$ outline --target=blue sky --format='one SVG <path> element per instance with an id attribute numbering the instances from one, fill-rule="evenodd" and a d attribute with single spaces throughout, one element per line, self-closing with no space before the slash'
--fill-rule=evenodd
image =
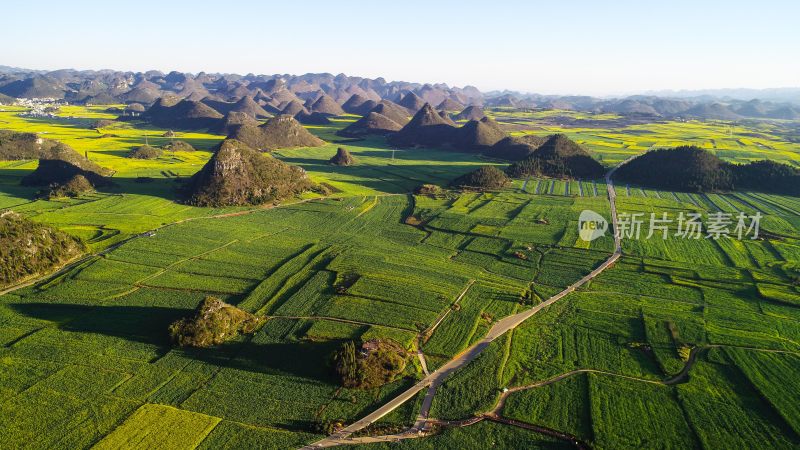
<path id="1" fill-rule="evenodd" d="M 421 82 L 442 82 L 460 86 L 471 84 L 484 90 L 505 89 L 545 93 L 607 95 L 666 89 L 800 87 L 800 2 L 794 1 L 603 1 L 375 1 L 174 1 L 75 1 L 51 3 L 13 0 L 4 3 L 4 20 L 0 32 L 0 64 L 40 69 L 57 68 L 226 72 L 245 73 L 286 73 L 327 72 Z"/>

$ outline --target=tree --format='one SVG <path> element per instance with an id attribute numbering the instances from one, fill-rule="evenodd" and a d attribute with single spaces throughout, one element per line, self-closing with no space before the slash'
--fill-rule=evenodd
<path id="1" fill-rule="evenodd" d="M 452 182 L 452 186 L 476 189 L 500 189 L 510 181 L 503 172 L 493 166 L 483 166 L 476 170 L 459 177 Z"/>
<path id="2" fill-rule="evenodd" d="M 355 351 L 355 345 L 353 341 L 347 341 L 342 347 L 335 357 L 336 361 L 336 369 L 338 374 L 346 384 L 351 383 L 355 383 L 357 376 L 358 369 Z"/>

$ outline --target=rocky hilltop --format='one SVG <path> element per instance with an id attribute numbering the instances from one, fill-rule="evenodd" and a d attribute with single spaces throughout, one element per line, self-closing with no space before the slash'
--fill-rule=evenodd
<path id="1" fill-rule="evenodd" d="M 256 205 L 283 200 L 309 189 L 313 185 L 301 168 L 289 165 L 267 154 L 262 153 L 237 140 L 226 139 L 205 166 L 188 181 L 187 194 L 189 203 L 199 206 L 225 206 Z"/>
<path id="2" fill-rule="evenodd" d="M 389 142 L 393 145 L 402 147 L 419 146 L 438 146 L 452 143 L 456 129 L 451 122 L 442 117 L 439 113 L 432 108 L 429 103 L 425 103 L 414 116 L 409 123 L 396 133 L 389 137 Z"/>
<path id="3" fill-rule="evenodd" d="M 42 224 L 30 220 L 11 211 L 2 211 L 0 215 L 0 287 L 11 285 L 34 275 L 46 273 L 59 266 L 81 255 L 86 249 L 81 241 L 67 234 Z"/>
<path id="4" fill-rule="evenodd" d="M 242 142 L 255 149 L 263 151 L 269 151 L 281 148 L 306 147 L 315 147 L 325 145 L 325 141 L 318 138 L 305 129 L 298 121 L 291 116 L 283 114 L 275 117 L 260 126 L 243 125 L 235 129 L 228 137 Z"/>

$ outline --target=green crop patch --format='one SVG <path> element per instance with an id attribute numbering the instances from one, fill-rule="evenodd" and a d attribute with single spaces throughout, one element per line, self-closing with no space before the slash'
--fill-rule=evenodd
<path id="1" fill-rule="evenodd" d="M 729 445 L 734 442 L 755 446 L 769 445 L 774 448 L 789 448 L 795 445 L 796 437 L 788 430 L 788 426 L 759 395 L 742 375 L 736 372 L 734 368 L 699 362 L 693 370 L 693 382 L 678 387 L 678 399 L 681 403 L 689 421 L 695 425 L 698 437 L 702 445 Z M 713 389 L 704 387 L 713 385 Z"/>
<path id="2" fill-rule="evenodd" d="M 308 433 L 301 433 L 272 428 L 258 427 L 224 420 L 216 425 L 210 433 L 197 448 L 210 450 L 227 449 L 255 448 L 277 450 L 299 447 L 319 436 Z"/>
<path id="3" fill-rule="evenodd" d="M 115 118 L 101 106 L 64 106 L 55 118 L 24 118 L 25 107 L 2 107 L 1 128 L 34 132 L 61 141 L 113 173 L 112 184 L 72 198 L 44 199 L 20 182 L 38 167 L 35 161 L 0 161 L 0 206 L 84 240 L 90 255 L 78 264 L 0 297 L 0 435 L 8 448 L 298 448 L 322 438 L 335 426 L 353 423 L 402 393 L 425 376 L 420 351 L 430 373 L 484 338 L 503 318 L 535 308 L 535 314 L 491 342 L 475 360 L 447 375 L 433 399 L 429 418 L 458 421 L 493 411 L 502 395 L 508 396 L 498 420 L 512 419 L 563 434 L 561 439 L 488 419 L 469 426 L 436 428 L 436 434 L 401 441 L 355 445 L 359 448 L 571 448 L 573 437 L 593 448 L 795 448 L 800 442 L 797 377 L 800 348 L 800 198 L 755 192 L 690 193 L 615 184 L 617 212 L 643 214 L 645 230 L 651 213 L 762 213 L 761 234 L 755 239 L 683 239 L 670 224 L 668 236 L 622 240 L 622 256 L 608 267 L 601 266 L 615 250 L 612 228 L 593 242 L 582 240 L 577 223 L 583 210 L 592 210 L 611 222 L 610 185 L 603 179 L 522 178 L 492 192 L 459 191 L 449 182 L 484 165 L 505 169 L 507 163 L 451 148 L 393 148 L 382 135 L 346 141 L 335 133 L 357 119 L 349 115 L 307 129 L 330 142 L 322 147 L 275 150 L 270 156 L 301 167 L 319 187 L 278 204 L 225 208 L 203 208 L 183 204 L 181 186 L 207 162 L 223 135 L 163 130 L 137 121 L 91 124 Z M 800 155 L 783 121 L 632 121 L 619 114 L 486 107 L 485 112 L 515 136 L 566 133 L 607 168 L 647 149 L 682 144 L 697 144 L 734 163 L 762 157 L 798 164 Z M 330 360 L 346 340 L 392 339 L 408 351 L 409 363 L 394 382 L 369 390 L 341 388 Z M 259 318 L 251 334 L 225 335 L 207 348 L 177 348 L 170 342 L 169 325 L 188 315 L 209 294 Z M 422 405 L 425 389 L 366 430 L 379 432 L 413 424 Z M 159 148 L 175 139 L 187 142 L 198 151 L 166 151 L 154 160 L 135 160 L 124 156 L 146 142 Z M 599 267 L 600 275 L 545 307 L 538 306 Z M 341 145 L 355 158 L 354 166 L 334 166 L 327 163 Z"/>
<path id="4" fill-rule="evenodd" d="M 800 436 L 800 410 L 793 400 L 797 398 L 799 386 L 797 380 L 797 375 L 800 368 L 800 357 L 793 354 L 769 353 L 730 348 L 726 350 L 726 353 L 742 371 L 750 382 L 792 428 Z"/>
<path id="5" fill-rule="evenodd" d="M 509 395 L 502 412 L 505 416 L 525 422 L 539 425 L 569 433 L 585 441 L 590 441 L 593 437 L 591 425 L 591 406 L 589 402 L 590 397 L 588 376 L 584 374 L 578 374 L 549 385 L 523 390 Z"/>
<path id="6" fill-rule="evenodd" d="M 446 419 L 463 419 L 488 410 L 497 400 L 501 389 L 500 374 L 502 370 L 505 348 L 501 340 L 494 342 L 475 360 L 456 376 L 448 378 L 439 388 L 431 408 L 431 416 Z"/>
<path id="7" fill-rule="evenodd" d="M 216 425 L 220 422 L 220 418 L 195 413 L 161 405 L 145 404 L 137 410 L 120 425 L 93 447 L 97 449 L 135 448 L 142 449 L 161 447 L 193 449 L 200 444 Z"/>
<path id="8" fill-rule="evenodd" d="M 498 423 L 484 421 L 475 425 L 464 427 L 458 427 L 445 429 L 439 434 L 423 439 L 410 439 L 402 441 L 402 448 L 412 450 L 428 450 L 451 447 L 456 448 L 488 448 L 492 447 L 505 448 L 523 448 L 532 450 L 557 449 L 573 448 L 572 444 L 546 436 L 535 431 L 522 429 Z M 352 448 L 359 450 L 377 449 L 382 450 L 396 448 L 398 443 L 380 443 L 353 445 Z"/>
<path id="9" fill-rule="evenodd" d="M 520 298 L 520 293 L 502 289 L 497 286 L 480 283 L 475 283 L 469 287 L 461 299 L 446 311 L 447 314 L 423 347 L 424 353 L 429 354 L 452 357 L 462 351 L 478 337 L 483 336 L 495 319 L 506 316 L 514 312 Z"/>
<path id="10" fill-rule="evenodd" d="M 598 447 L 604 448 L 618 446 L 625 448 L 636 448 L 647 447 L 656 442 L 660 445 L 677 448 L 688 448 L 698 445 L 683 414 L 680 405 L 675 399 L 669 387 L 605 376 L 589 374 L 590 383 L 589 396 L 591 400 L 591 411 L 593 434 Z"/>

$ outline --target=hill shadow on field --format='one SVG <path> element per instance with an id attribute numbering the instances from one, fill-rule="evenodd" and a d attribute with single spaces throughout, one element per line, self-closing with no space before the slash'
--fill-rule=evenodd
<path id="1" fill-rule="evenodd" d="M 146 130 L 137 128 L 136 131 L 151 132 L 155 134 L 148 134 L 146 140 L 144 134 L 133 136 L 120 136 L 109 138 L 119 143 L 128 144 L 134 147 L 147 144 L 151 146 L 160 148 L 167 144 L 177 141 L 183 141 L 188 143 L 197 150 L 209 152 L 223 140 L 224 136 L 217 138 L 206 138 L 186 137 L 180 136 L 185 133 L 193 133 L 198 132 L 205 133 L 205 130 L 196 131 L 186 130 L 176 130 L 176 137 L 163 137 L 164 130 Z M 121 150 L 122 154 L 117 156 L 125 156 L 129 150 Z M 114 151 L 106 150 L 102 150 L 101 153 L 111 153 Z M 98 136 L 97 139 L 104 139 Z"/>
<path id="2" fill-rule="evenodd" d="M 184 181 L 189 179 L 189 177 L 174 177 L 166 178 L 145 176 L 141 178 L 113 177 L 111 179 L 114 185 L 98 189 L 98 192 L 109 194 L 121 194 L 144 195 L 180 202 L 182 198 L 179 190 L 184 186 L 179 180 Z"/>
<path id="3" fill-rule="evenodd" d="M 170 342 L 167 329 L 171 323 L 192 313 L 186 309 L 163 307 L 127 306 L 97 306 L 44 303 L 15 303 L 9 305 L 14 311 L 31 318 L 55 322 L 57 329 L 67 332 L 102 335 L 157 346 L 162 354 L 172 351 L 178 351 L 185 356 L 212 365 L 259 373 L 281 373 L 326 382 L 333 382 L 327 362 L 332 352 L 341 345 L 341 341 L 310 342 L 304 341 L 259 343 L 259 331 L 252 338 L 246 337 L 211 348 L 175 348 Z"/>
<path id="4" fill-rule="evenodd" d="M 180 192 L 182 184 L 176 180 L 188 180 L 189 177 L 169 178 L 144 177 L 140 180 L 133 178 L 112 177 L 110 185 L 95 188 L 98 194 L 119 195 L 124 194 L 152 196 L 174 201 L 180 203 L 182 199 Z M 5 178 L 0 184 L 0 193 L 17 197 L 30 201 L 38 200 L 37 194 L 42 191 L 46 191 L 47 186 L 22 186 L 20 182 L 23 176 L 32 171 L 14 171 L 0 169 L 0 178 Z"/>
<path id="5" fill-rule="evenodd" d="M 41 188 L 29 186 L 23 186 L 21 182 L 23 178 L 34 170 L 33 168 L 27 169 L 22 169 L 0 168 L 0 194 L 5 194 L 11 196 L 17 197 L 24 200 L 31 201 L 35 200 L 36 194 Z"/>
<path id="6" fill-rule="evenodd" d="M 352 154 L 356 159 L 356 164 L 344 167 L 333 165 L 318 159 L 290 157 L 280 158 L 286 163 L 299 166 L 311 173 L 325 176 L 335 175 L 330 178 L 335 181 L 370 188 L 388 193 L 408 193 L 418 186 L 425 183 L 442 184 L 479 167 L 479 164 L 472 165 L 420 164 L 374 165 L 370 164 L 360 165 L 358 162 L 359 154 Z M 347 175 L 362 178 L 357 180 L 351 179 L 344 180 L 335 178 L 336 174 Z M 387 183 L 395 184 L 394 188 L 388 188 Z"/>

